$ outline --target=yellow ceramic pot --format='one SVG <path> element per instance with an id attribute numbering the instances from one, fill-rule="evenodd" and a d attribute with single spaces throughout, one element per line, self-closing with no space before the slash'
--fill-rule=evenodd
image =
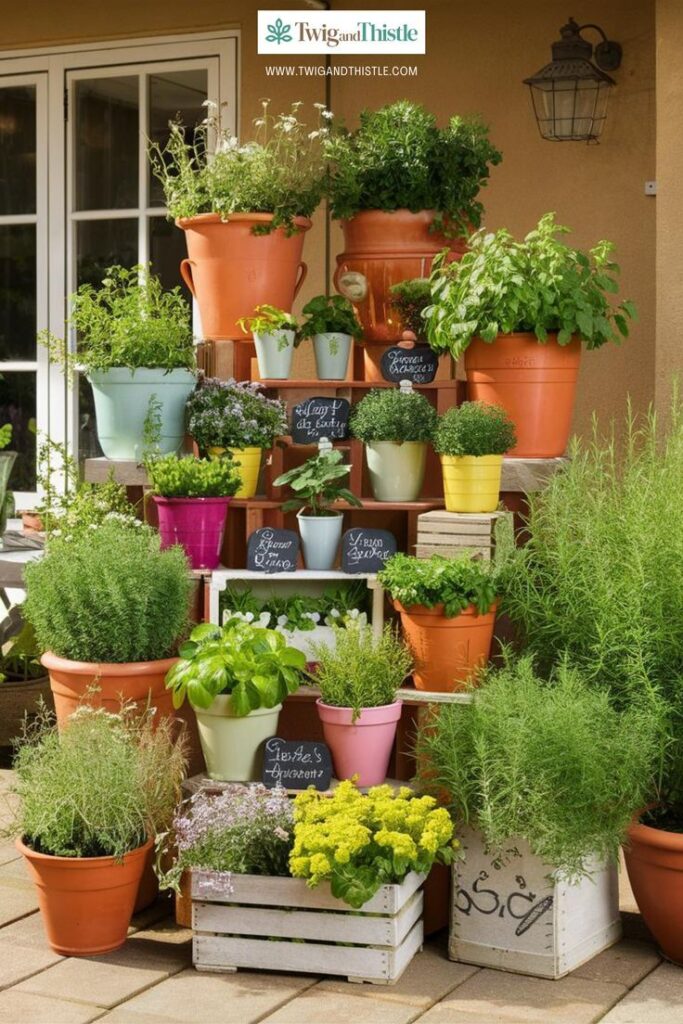
<path id="1" fill-rule="evenodd" d="M 440 455 L 441 460 L 446 510 L 451 512 L 470 513 L 486 513 L 496 511 L 499 501 L 503 455 L 473 456 L 458 456 Z"/>
<path id="2" fill-rule="evenodd" d="M 262 449 L 257 447 L 239 448 L 209 447 L 208 454 L 212 456 L 219 456 L 228 451 L 232 456 L 233 461 L 240 471 L 241 479 L 241 485 L 234 497 L 238 499 L 246 499 L 253 498 L 256 494 L 258 485 L 261 463 Z"/>

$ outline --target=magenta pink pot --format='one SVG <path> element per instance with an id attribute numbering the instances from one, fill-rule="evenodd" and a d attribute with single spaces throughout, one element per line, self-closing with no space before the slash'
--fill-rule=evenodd
<path id="1" fill-rule="evenodd" d="M 336 776 L 340 781 L 358 775 L 358 786 L 367 787 L 382 784 L 386 778 L 389 762 L 402 709 L 402 701 L 378 707 L 363 709 L 354 723 L 352 708 L 331 706 L 318 699 L 316 703 L 325 741 L 330 749 Z"/>
<path id="2" fill-rule="evenodd" d="M 228 506 L 231 498 L 227 497 L 189 498 L 168 498 L 153 496 L 158 512 L 159 529 L 162 549 L 178 544 L 184 548 L 193 569 L 216 569 L 219 565 Z"/>

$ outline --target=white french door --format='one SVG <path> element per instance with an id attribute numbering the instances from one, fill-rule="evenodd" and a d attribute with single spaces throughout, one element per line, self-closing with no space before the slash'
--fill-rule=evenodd
<path id="1" fill-rule="evenodd" d="M 146 154 L 148 139 L 164 143 L 169 120 L 179 115 L 189 127 L 205 117 L 204 101 L 208 98 L 226 103 L 227 120 L 234 131 L 237 120 L 237 32 L 186 37 L 97 44 L 87 49 L 42 51 L 38 54 L 0 56 L 0 425 L 9 419 L 16 424 L 13 446 L 20 451 L 11 485 L 26 506 L 35 488 L 35 429 L 60 442 L 67 441 L 74 454 L 85 457 L 99 453 L 89 386 L 83 380 L 71 391 L 57 367 L 49 363 L 45 348 L 36 345 L 36 331 L 47 327 L 72 349 L 76 339 L 64 336 L 68 295 L 84 282 L 98 284 L 109 265 L 150 264 L 168 288 L 181 283 L 177 266 L 184 253 L 183 235 L 167 218 L 160 186 L 151 173 Z"/>

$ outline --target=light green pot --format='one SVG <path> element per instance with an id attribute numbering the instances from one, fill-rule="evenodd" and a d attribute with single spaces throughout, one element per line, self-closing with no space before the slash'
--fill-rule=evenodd
<path id="1" fill-rule="evenodd" d="M 93 390 L 99 443 L 106 457 L 118 460 L 140 460 L 144 452 L 144 427 L 152 396 L 158 401 L 160 425 L 159 449 L 162 454 L 178 451 L 185 434 L 185 404 L 196 383 L 194 374 L 185 369 L 175 369 L 167 372 L 160 368 L 140 368 L 133 371 L 126 368 L 113 368 L 106 371 L 93 371 L 87 376 Z"/>
<path id="2" fill-rule="evenodd" d="M 314 335 L 313 340 L 317 377 L 324 380 L 343 380 L 346 376 L 351 348 L 352 337 L 346 334 L 330 332 Z"/>
<path id="3" fill-rule="evenodd" d="M 281 703 L 270 709 L 262 708 L 251 712 L 246 716 L 239 717 L 234 714 L 230 695 L 224 694 L 216 696 L 209 709 L 201 709 L 193 706 L 197 720 L 199 735 L 209 777 L 215 780 L 241 782 L 260 781 L 263 761 L 263 745 L 268 738 L 277 735 L 279 715 L 282 708 Z"/>
<path id="4" fill-rule="evenodd" d="M 289 379 L 294 349 L 295 331 L 283 329 L 268 333 L 261 334 L 254 331 L 253 338 L 256 350 L 259 374 L 259 379 Z"/>
<path id="5" fill-rule="evenodd" d="M 427 442 L 402 442 L 383 441 L 366 443 L 366 456 L 372 491 L 376 500 L 391 502 L 407 502 L 417 500 L 422 488 L 426 464 Z"/>
<path id="6" fill-rule="evenodd" d="M 342 535 L 343 516 L 341 512 L 326 516 L 307 516 L 299 512 L 297 516 L 302 543 L 305 566 L 309 570 L 330 570 L 334 567 Z"/>

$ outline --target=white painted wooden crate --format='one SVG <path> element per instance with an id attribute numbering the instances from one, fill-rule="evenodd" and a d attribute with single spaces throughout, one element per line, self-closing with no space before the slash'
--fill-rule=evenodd
<path id="1" fill-rule="evenodd" d="M 496 536 L 499 529 L 504 528 L 501 524 L 508 523 L 511 530 L 512 517 L 510 513 L 500 511 L 477 514 L 454 513 L 441 509 L 419 514 L 417 522 L 417 541 L 415 553 L 418 558 L 428 558 L 435 553 L 450 558 L 459 557 L 468 552 L 474 557 L 489 561 L 493 556 L 496 544 Z"/>
<path id="2" fill-rule="evenodd" d="M 553 869 L 532 854 L 524 841 L 512 840 L 506 845 L 504 863 L 486 853 L 481 835 L 467 828 L 461 838 L 465 859 L 454 864 L 449 945 L 449 957 L 453 960 L 546 978 L 560 978 L 617 941 L 621 936 L 616 865 L 600 866 L 597 862 L 592 865 L 591 877 L 572 885 L 564 881 L 554 882 L 548 878 Z"/>
<path id="3" fill-rule="evenodd" d="M 234 874 L 193 870 L 191 885 L 194 966 L 199 970 L 223 972 L 249 968 L 347 976 L 349 981 L 394 984 L 423 944 L 423 897 L 421 886 L 426 876 L 411 872 L 400 885 L 385 885 L 357 912 L 331 894 L 328 883 L 311 890 L 302 879 Z"/>

